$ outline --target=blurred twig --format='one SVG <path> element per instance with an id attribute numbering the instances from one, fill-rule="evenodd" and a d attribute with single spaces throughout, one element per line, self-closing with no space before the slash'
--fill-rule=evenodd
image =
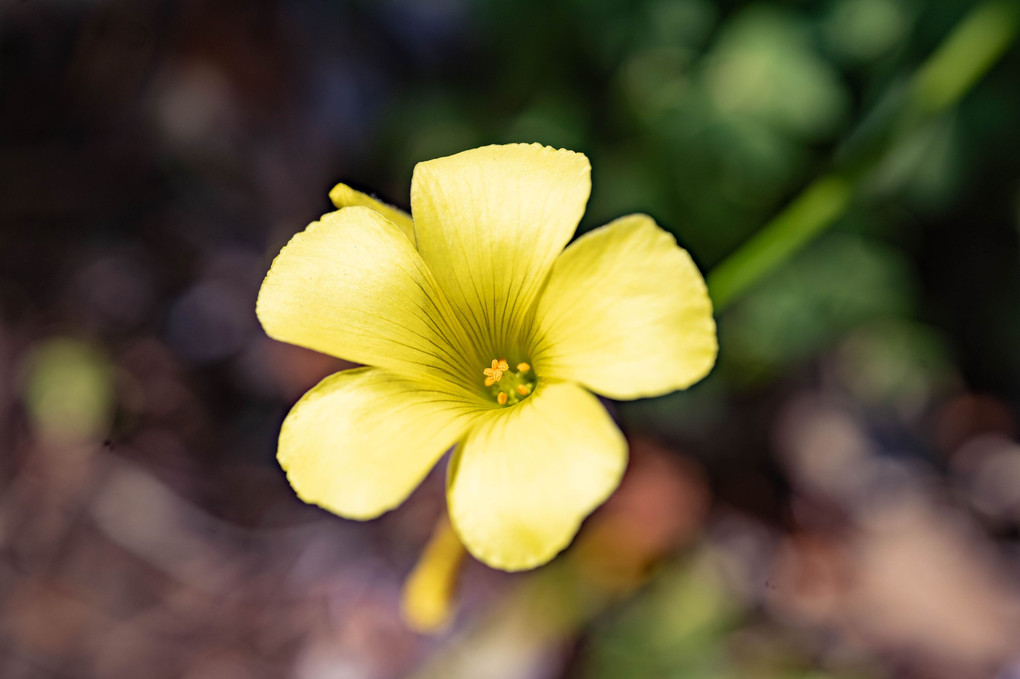
<path id="1" fill-rule="evenodd" d="M 759 231 L 714 269 L 708 275 L 708 285 L 716 310 L 722 311 L 754 284 L 775 269 L 843 215 L 849 207 L 856 192 L 870 172 L 880 165 L 895 142 L 927 119 L 938 115 L 957 103 L 1006 52 L 1020 30 L 1020 4 L 1013 0 L 994 0 L 978 5 L 962 20 L 915 74 L 897 115 L 877 136 L 877 141 L 851 157 L 836 170 L 815 180 Z"/>

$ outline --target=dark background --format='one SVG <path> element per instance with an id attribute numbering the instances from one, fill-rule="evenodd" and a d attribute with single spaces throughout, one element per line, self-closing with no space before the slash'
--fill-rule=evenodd
<path id="1" fill-rule="evenodd" d="M 0 0 L 0 674 L 4 677 L 502 677 L 1007 678 L 1019 674 L 1020 368 L 1020 54 L 1012 48 L 952 106 L 909 126 L 885 123 L 909 95 L 913 75 L 977 3 L 861 0 L 807 2 L 410 0 L 265 2 Z M 567 556 L 531 574 L 508 576 L 472 562 L 465 567 L 455 624 L 436 638 L 415 635 L 399 619 L 399 591 L 443 506 L 441 468 L 402 508 L 366 525 L 344 521 L 297 501 L 273 459 L 280 421 L 301 393 L 344 363 L 266 339 L 254 316 L 254 298 L 271 259 L 290 236 L 330 208 L 326 192 L 341 180 L 407 209 L 413 163 L 480 145 L 532 140 L 585 152 L 593 165 L 593 190 L 582 231 L 634 210 L 650 213 L 710 272 L 817 177 L 852 164 L 855 198 L 830 229 L 754 284 L 719 315 L 720 361 L 712 376 L 686 393 L 610 406 L 631 442 L 632 465 L 622 489 L 587 524 Z M 860 153 L 879 136 L 880 152 Z"/>

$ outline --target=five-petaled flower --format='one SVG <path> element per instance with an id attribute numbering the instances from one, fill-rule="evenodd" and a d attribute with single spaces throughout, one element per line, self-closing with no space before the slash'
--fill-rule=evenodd
<path id="1" fill-rule="evenodd" d="M 590 194 L 590 166 L 585 155 L 536 145 L 515 144 L 480 148 L 416 165 L 411 183 L 411 216 L 340 184 L 330 194 L 338 208 L 293 237 L 274 261 L 259 294 L 256 313 L 269 336 L 370 366 L 340 372 L 324 379 L 295 405 L 281 427 L 278 458 L 298 496 L 342 516 L 368 520 L 402 503 L 449 447 L 456 445 L 447 474 L 448 507 L 453 526 L 470 553 L 487 564 L 509 571 L 545 564 L 571 541 L 583 519 L 616 488 L 626 465 L 626 441 L 592 392 L 614 399 L 635 399 L 686 388 L 709 372 L 717 354 L 715 326 L 704 281 L 688 254 L 647 215 L 628 215 L 583 235 L 567 248 Z"/>

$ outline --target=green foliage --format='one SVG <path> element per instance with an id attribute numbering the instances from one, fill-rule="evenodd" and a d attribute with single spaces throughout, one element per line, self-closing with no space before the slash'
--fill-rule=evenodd
<path id="1" fill-rule="evenodd" d="M 37 434 L 45 439 L 65 443 L 92 441 L 108 429 L 113 407 L 113 386 L 110 368 L 105 358 L 88 344 L 71 338 L 53 338 L 35 348 L 23 366 L 23 400 L 30 419 Z"/>
<path id="2" fill-rule="evenodd" d="M 739 381 L 773 374 L 794 362 L 817 354 L 850 329 L 875 320 L 908 317 L 914 308 L 910 279 L 904 261 L 896 252 L 874 241 L 854 234 L 834 233 L 824 238 L 784 265 L 780 270 L 751 289 L 738 306 L 720 320 L 720 343 L 725 353 L 727 375 Z"/>
<path id="3" fill-rule="evenodd" d="M 708 554 L 701 554 L 698 558 L 664 569 L 639 596 L 596 631 L 583 659 L 584 677 L 590 679 L 735 679 L 746 677 L 761 679 L 836 679 L 837 675 L 813 668 L 810 659 L 777 630 L 763 626 L 756 629 L 744 628 L 747 603 L 722 580 L 718 564 Z"/>

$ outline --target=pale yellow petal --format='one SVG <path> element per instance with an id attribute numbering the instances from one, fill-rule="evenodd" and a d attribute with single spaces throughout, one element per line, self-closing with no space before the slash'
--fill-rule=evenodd
<path id="1" fill-rule="evenodd" d="M 401 231 L 377 212 L 367 207 L 350 207 L 326 215 L 292 238 L 275 259 L 260 291 L 255 312 L 270 337 L 361 363 L 387 368 L 403 374 L 443 378 L 464 384 L 475 375 L 464 375 L 466 368 L 459 346 L 464 343 L 462 332 L 426 265 Z"/>
<path id="2" fill-rule="evenodd" d="M 343 183 L 339 183 L 330 191 L 329 196 L 334 205 L 338 208 L 361 206 L 371 208 L 399 227 L 413 244 L 415 241 L 414 226 L 410 215 L 400 209 L 385 203 L 373 197 L 354 189 Z"/>
<path id="3" fill-rule="evenodd" d="M 402 594 L 401 608 L 404 619 L 410 627 L 421 633 L 437 633 L 446 628 L 451 620 L 455 605 L 455 588 L 466 551 L 444 515 L 437 525 L 419 561 L 405 583 Z"/>
<path id="4" fill-rule="evenodd" d="M 627 450 L 625 440 L 595 397 L 575 384 L 542 382 L 531 397 L 510 408 L 494 411 L 478 421 L 455 453 L 449 472 L 448 503 L 453 526 L 470 553 L 491 566 L 506 570 L 523 570 L 546 563 L 570 543 L 582 520 L 611 494 L 618 484 L 626 464 Z"/>
<path id="5" fill-rule="evenodd" d="M 299 400 L 284 421 L 279 439 L 278 460 L 292 486 L 302 500 L 346 517 L 358 519 L 372 518 L 400 504 L 421 481 L 442 455 L 462 435 L 470 420 L 470 407 L 454 396 L 402 379 L 377 368 L 359 368 L 338 373 L 326 378 Z"/>
<path id="6" fill-rule="evenodd" d="M 576 381 L 605 396 L 620 399 L 654 396 L 690 386 L 710 372 L 717 354 L 717 340 L 711 302 L 702 276 L 686 251 L 678 247 L 673 236 L 658 227 L 648 215 L 629 215 L 584 235 L 566 249 L 554 266 L 536 311 L 535 370 L 540 376 Z"/>
<path id="7" fill-rule="evenodd" d="M 488 146 L 417 164 L 412 179 L 411 198 L 418 248 L 482 354 L 479 361 L 514 352 L 516 325 L 529 310 L 552 263 L 573 234 L 582 215 L 590 190 L 590 165 L 583 154 L 536 145 L 515 144 L 503 146 Z"/>

